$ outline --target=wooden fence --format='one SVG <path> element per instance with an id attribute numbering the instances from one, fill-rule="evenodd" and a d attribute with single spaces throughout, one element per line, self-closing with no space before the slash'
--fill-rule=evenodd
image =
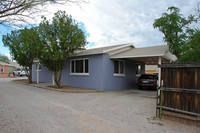
<path id="1" fill-rule="evenodd" d="M 163 87 L 170 88 L 176 88 L 193 89 L 200 90 L 200 63 L 192 64 L 182 64 L 178 63 L 180 64 L 162 64 L 161 67 L 161 78 L 164 82 Z"/>
<path id="2" fill-rule="evenodd" d="M 192 63 L 186 64 L 178 63 L 174 64 L 162 64 L 161 67 L 161 80 L 163 80 L 163 85 L 160 97 L 159 98 L 159 103 L 157 107 L 158 108 L 166 111 L 173 112 L 186 115 L 193 116 L 198 120 L 200 119 L 200 63 Z"/>

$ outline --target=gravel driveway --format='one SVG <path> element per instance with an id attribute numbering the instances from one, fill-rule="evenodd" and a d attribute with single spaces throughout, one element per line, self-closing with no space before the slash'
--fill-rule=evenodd
<path id="1" fill-rule="evenodd" d="M 185 133 L 200 133 L 200 128 L 194 127 L 165 120 L 161 121 L 155 119 L 155 98 L 148 98 L 132 94 L 110 92 L 96 93 L 68 93 L 49 90 L 39 88 L 10 82 L 14 79 L 8 78 L 0 78 L 0 133 L 148 133 L 178 133 L 176 132 Z"/>

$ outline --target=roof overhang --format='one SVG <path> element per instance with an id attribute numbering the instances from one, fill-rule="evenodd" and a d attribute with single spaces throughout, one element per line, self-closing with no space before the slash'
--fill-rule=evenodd
<path id="1" fill-rule="evenodd" d="M 112 59 L 122 59 L 127 58 L 125 59 L 130 59 L 145 63 L 145 64 L 150 65 L 157 65 L 158 63 L 159 57 L 161 57 L 163 63 L 164 62 L 173 62 L 177 60 L 177 57 L 169 52 L 168 47 L 169 46 L 164 45 L 162 46 L 158 46 L 142 48 L 137 48 L 129 50 L 129 51 L 118 54 L 109 57 Z"/>

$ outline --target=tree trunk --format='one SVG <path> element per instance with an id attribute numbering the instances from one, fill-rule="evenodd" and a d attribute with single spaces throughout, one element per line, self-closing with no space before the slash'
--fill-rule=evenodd
<path id="1" fill-rule="evenodd" d="M 60 82 L 61 80 L 62 70 L 58 71 L 60 72 L 54 72 L 54 80 L 58 89 L 59 88 L 61 87 Z"/>
<path id="2" fill-rule="evenodd" d="M 58 80 L 59 85 L 61 81 L 62 70 L 59 71 Z"/>
<path id="3" fill-rule="evenodd" d="M 57 88 L 60 88 L 60 83 L 58 82 L 57 73 L 58 72 L 54 72 L 54 80 Z"/>
<path id="4" fill-rule="evenodd" d="M 26 72 L 28 77 L 29 83 L 32 83 L 32 65 L 29 66 L 29 72 L 27 68 L 26 67 Z"/>

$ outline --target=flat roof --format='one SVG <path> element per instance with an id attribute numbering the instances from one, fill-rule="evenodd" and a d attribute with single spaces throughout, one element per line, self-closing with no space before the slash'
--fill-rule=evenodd
<path id="1" fill-rule="evenodd" d="M 177 59 L 177 57 L 169 52 L 169 50 L 168 45 L 158 45 L 160 46 L 155 46 L 139 48 L 133 48 L 124 52 L 117 54 L 114 55 L 109 58 L 113 58 L 111 59 L 127 58 L 137 60 L 143 62 L 145 62 L 147 64 L 157 64 L 158 62 L 158 57 L 161 57 L 164 62 L 176 61 Z"/>

